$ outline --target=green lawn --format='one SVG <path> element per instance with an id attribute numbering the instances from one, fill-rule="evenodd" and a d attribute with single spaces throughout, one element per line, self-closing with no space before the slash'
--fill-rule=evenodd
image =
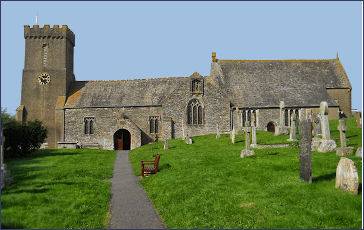
<path id="1" fill-rule="evenodd" d="M 170 228 L 285 228 L 302 227 L 309 228 L 342 227 L 361 228 L 361 195 L 354 195 L 335 189 L 335 175 L 337 163 L 341 159 L 333 153 L 313 153 L 313 184 L 306 184 L 299 179 L 299 160 L 298 155 L 299 149 L 295 147 L 270 149 L 256 149 L 253 157 L 240 159 L 240 151 L 243 147 L 244 142 L 241 133 L 237 138 L 237 144 L 231 144 L 228 135 L 222 135 L 221 139 L 216 140 L 214 135 L 194 137 L 194 144 L 188 145 L 181 140 L 170 140 L 170 149 L 164 152 L 162 143 L 157 143 L 146 145 L 131 151 L 130 157 L 136 175 L 140 175 L 140 160 L 152 159 L 153 155 L 157 153 L 161 153 L 160 172 L 141 181 L 142 185 L 166 224 Z M 349 145 L 356 147 L 361 145 L 361 130 L 354 127 L 354 120 L 349 120 L 347 133 Z M 257 136 L 258 144 L 268 144 L 284 142 L 289 136 L 275 137 L 269 133 L 258 132 Z M 349 157 L 355 161 L 361 179 L 362 160 L 354 156 Z M 333 129 L 332 136 L 336 141 L 338 136 L 336 131 L 337 121 L 331 123 Z"/>
<path id="2" fill-rule="evenodd" d="M 90 150 L 69 150 L 61 149 L 59 150 L 45 150 L 36 152 L 30 158 L 15 159 L 7 162 L 7 166 L 10 171 L 13 178 L 13 183 L 8 186 L 3 190 L 1 198 L 2 205 L 1 216 L 2 228 L 107 228 L 109 219 L 109 203 L 111 195 L 111 180 L 115 157 L 114 151 Z"/>

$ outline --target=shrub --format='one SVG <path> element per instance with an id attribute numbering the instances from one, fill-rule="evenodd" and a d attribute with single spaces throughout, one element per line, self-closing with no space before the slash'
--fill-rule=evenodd
<path id="1" fill-rule="evenodd" d="M 24 124 L 22 124 L 14 120 L 12 120 L 4 124 L 4 131 L 3 129 L 5 139 L 4 148 L 5 149 L 4 153 L 4 157 L 7 158 L 14 156 L 22 156 L 26 155 L 35 150 L 39 148 L 46 138 L 47 136 L 47 131 L 40 121 L 36 120 L 34 121 L 30 121 Z"/>

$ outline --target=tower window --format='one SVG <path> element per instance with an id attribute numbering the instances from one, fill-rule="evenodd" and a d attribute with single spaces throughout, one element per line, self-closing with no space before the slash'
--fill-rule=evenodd
<path id="1" fill-rule="evenodd" d="M 187 110 L 187 123 L 191 125 L 200 125 L 204 123 L 204 109 L 201 103 L 197 99 L 193 99 L 188 103 Z"/>
<path id="2" fill-rule="evenodd" d="M 84 119 L 84 134 L 94 134 L 94 124 L 95 118 L 93 117 L 87 117 L 85 118 Z"/>
<path id="3" fill-rule="evenodd" d="M 48 44 L 43 44 L 42 49 L 43 53 L 42 57 L 43 55 L 43 61 L 42 59 L 43 67 L 45 67 L 47 66 L 48 56 Z"/>
<path id="4" fill-rule="evenodd" d="M 150 132 L 151 134 L 155 133 L 154 134 L 159 132 L 159 117 L 157 116 L 153 116 L 149 118 L 150 128 Z"/>

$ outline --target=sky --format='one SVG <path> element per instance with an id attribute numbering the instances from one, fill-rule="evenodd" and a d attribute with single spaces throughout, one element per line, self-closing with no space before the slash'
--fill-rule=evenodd
<path id="1" fill-rule="evenodd" d="M 23 25 L 35 25 L 35 16 L 38 15 L 38 24 L 60 25 L 67 24 L 75 34 L 76 40 L 74 66 L 76 80 L 105 80 L 134 79 L 171 76 L 188 76 L 196 71 L 203 75 L 210 74 L 211 52 L 216 51 L 217 58 L 226 59 L 330 59 L 336 57 L 337 52 L 352 84 L 352 108 L 362 111 L 362 2 L 356 2 L 1 2 L 1 106 L 13 115 L 20 103 L 22 71 L 24 64 L 24 48 Z"/>

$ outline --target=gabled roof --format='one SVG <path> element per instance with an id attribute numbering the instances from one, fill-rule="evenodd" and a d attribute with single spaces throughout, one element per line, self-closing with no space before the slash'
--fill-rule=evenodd
<path id="1" fill-rule="evenodd" d="M 188 77 L 169 77 L 167 78 L 141 79 L 133 80 L 99 81 L 77 81 L 73 83 L 65 107 L 70 108 L 99 107 L 148 106 L 160 106 L 165 98 L 171 93 L 181 84 L 188 83 L 189 79 Z"/>
<path id="2" fill-rule="evenodd" d="M 330 106 L 338 106 L 327 94 L 326 88 L 352 88 L 343 67 L 338 59 L 325 59 L 323 60 L 218 60 L 217 62 L 221 67 L 226 88 L 229 93 L 233 104 L 243 107 L 278 107 L 280 101 L 284 101 L 287 107 L 319 106 L 321 101 L 327 101 Z"/>

